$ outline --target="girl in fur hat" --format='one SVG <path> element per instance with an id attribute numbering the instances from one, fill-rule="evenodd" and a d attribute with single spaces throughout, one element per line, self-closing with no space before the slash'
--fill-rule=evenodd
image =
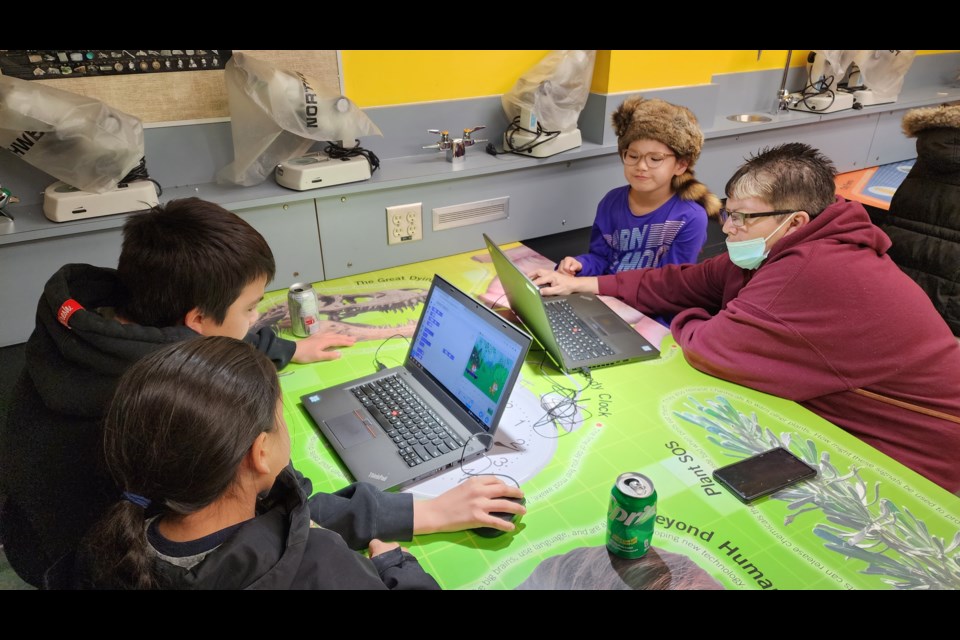
<path id="1" fill-rule="evenodd" d="M 571 275 L 596 276 L 634 269 L 695 262 L 706 240 L 708 216 L 716 216 L 721 202 L 701 183 L 694 179 L 692 168 L 700 155 L 704 138 L 695 116 L 689 109 L 660 100 L 636 97 L 626 100 L 613 114 L 612 119 L 627 185 L 613 189 L 599 203 L 591 235 L 589 252 L 575 257 L 565 257 L 558 266 L 558 271 Z"/>

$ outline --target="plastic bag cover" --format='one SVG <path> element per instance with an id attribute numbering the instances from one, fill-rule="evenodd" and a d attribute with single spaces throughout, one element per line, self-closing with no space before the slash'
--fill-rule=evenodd
<path id="1" fill-rule="evenodd" d="M 0 145 L 35 167 L 72 186 L 85 191 L 100 193 L 113 189 L 140 161 L 144 154 L 144 141 L 142 123 L 138 118 L 115 109 L 98 100 L 33 82 L 0 75 Z"/>
<path id="2" fill-rule="evenodd" d="M 382 135 L 378 127 L 354 104 L 340 93 L 322 89 L 320 84 L 297 72 L 279 69 L 268 63 L 236 51 L 225 67 L 225 79 L 228 91 L 235 161 L 222 169 L 217 176 L 217 182 L 248 186 L 261 183 L 271 174 L 278 163 L 304 154 L 316 141 L 343 141 L 348 147 L 357 138 L 370 135 Z"/>
<path id="3" fill-rule="evenodd" d="M 916 54 L 916 50 L 864 50 L 858 52 L 855 61 L 860 69 L 864 86 L 872 90 L 878 99 L 890 99 L 898 96 L 904 82 L 905 76 L 912 64 Z"/>
<path id="4" fill-rule="evenodd" d="M 502 105 L 509 122 L 518 116 L 523 108 L 531 110 L 545 130 L 566 132 L 576 130 L 579 116 L 588 98 L 591 85 L 596 54 L 595 50 L 557 50 L 550 53 L 526 73 L 521 76 L 510 91 L 502 96 Z"/>

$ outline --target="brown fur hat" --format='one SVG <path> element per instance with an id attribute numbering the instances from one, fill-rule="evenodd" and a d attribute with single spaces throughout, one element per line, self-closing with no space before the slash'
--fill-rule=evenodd
<path id="1" fill-rule="evenodd" d="M 658 141 L 671 148 L 681 159 L 686 160 L 691 168 L 699 158 L 704 138 L 694 114 L 685 107 L 672 104 L 660 99 L 647 99 L 635 96 L 624 101 L 612 115 L 613 128 L 618 137 L 618 149 L 621 154 L 633 142 L 640 139 L 650 139 Z"/>
<path id="2" fill-rule="evenodd" d="M 951 103 L 934 107 L 920 108 L 911 110 L 906 113 L 902 121 L 902 128 L 907 137 L 915 137 L 920 131 L 933 128 L 960 128 L 960 103 Z"/>
<path id="3" fill-rule="evenodd" d="M 650 139 L 664 143 L 678 156 L 678 160 L 687 160 L 688 168 L 682 175 L 672 177 L 671 188 L 681 199 L 698 202 L 710 217 L 716 217 L 721 207 L 721 200 L 709 191 L 706 185 L 696 180 L 692 169 L 700 155 L 704 140 L 703 134 L 693 113 L 685 107 L 671 104 L 660 99 L 645 99 L 640 97 L 626 99 L 612 115 L 613 128 L 618 137 L 618 148 L 621 155 L 635 140 Z"/>

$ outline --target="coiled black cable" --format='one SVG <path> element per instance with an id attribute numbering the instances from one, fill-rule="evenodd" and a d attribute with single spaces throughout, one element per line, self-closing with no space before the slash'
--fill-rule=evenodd
<path id="1" fill-rule="evenodd" d="M 358 156 L 362 156 L 366 158 L 370 167 L 371 174 L 379 168 L 380 164 L 379 158 L 371 151 L 363 148 L 359 146 L 359 140 L 355 139 L 356 146 L 349 148 L 345 147 L 338 143 L 334 142 L 328 142 L 327 146 L 324 148 L 324 152 L 332 159 L 338 159 Z"/>
<path id="2" fill-rule="evenodd" d="M 133 181 L 140 180 L 148 180 L 154 183 L 158 197 L 162 194 L 162 187 L 157 181 L 150 177 L 145 165 L 145 157 L 142 157 L 139 162 L 118 184 L 126 184 Z"/>

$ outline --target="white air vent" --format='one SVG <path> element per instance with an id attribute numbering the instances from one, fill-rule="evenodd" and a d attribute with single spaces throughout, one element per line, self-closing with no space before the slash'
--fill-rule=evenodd
<path id="1" fill-rule="evenodd" d="M 492 199 L 438 208 L 433 208 L 433 230 L 437 231 L 509 218 L 508 207 L 509 197 L 501 197 Z"/>

